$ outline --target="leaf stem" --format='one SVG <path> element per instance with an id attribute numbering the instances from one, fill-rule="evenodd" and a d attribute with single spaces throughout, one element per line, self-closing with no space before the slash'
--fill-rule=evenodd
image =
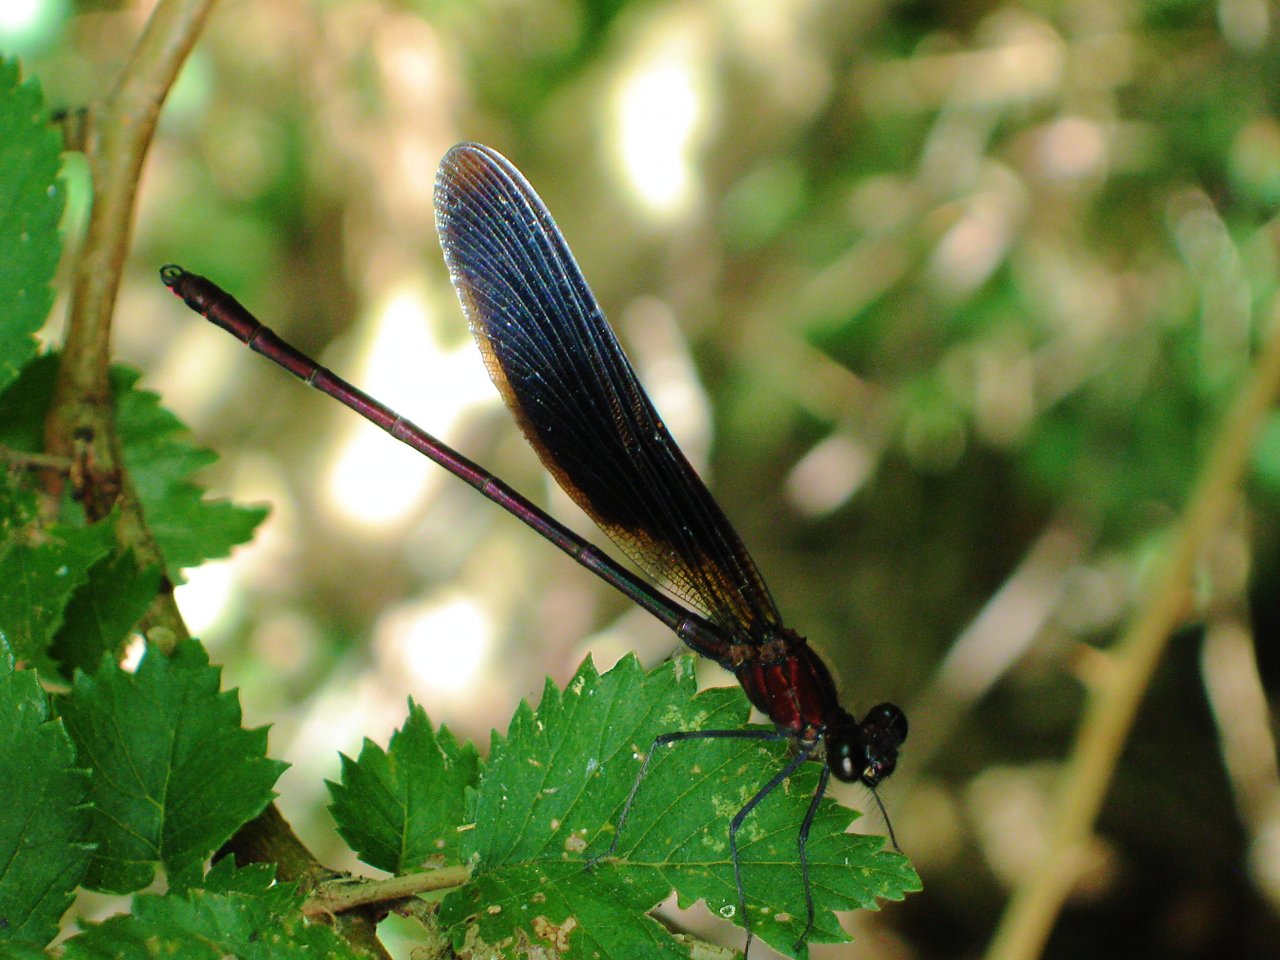
<path id="1" fill-rule="evenodd" d="M 1239 499 L 1239 487 L 1249 462 L 1256 434 L 1280 391 L 1280 302 L 1274 303 L 1266 342 L 1252 372 L 1223 421 L 1212 450 L 1200 474 L 1169 549 L 1114 652 L 1111 665 L 1091 691 L 1077 739 L 1064 776 L 1050 838 L 1038 865 L 1015 891 L 987 954 L 989 960 L 1031 960 L 1041 953 L 1058 914 L 1079 873 L 1085 848 L 1141 701 L 1170 635 L 1192 613 L 1191 582 L 1197 561 Z"/>

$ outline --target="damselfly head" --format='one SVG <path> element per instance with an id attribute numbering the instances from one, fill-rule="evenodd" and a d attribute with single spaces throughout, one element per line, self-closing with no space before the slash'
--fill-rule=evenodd
<path id="1" fill-rule="evenodd" d="M 893 704 L 883 703 L 871 709 L 860 724 L 846 711 L 828 726 L 824 734 L 827 763 L 837 779 L 846 782 L 860 782 L 873 789 L 894 771 L 899 748 L 906 738 L 908 730 L 906 717 L 902 710 Z"/>

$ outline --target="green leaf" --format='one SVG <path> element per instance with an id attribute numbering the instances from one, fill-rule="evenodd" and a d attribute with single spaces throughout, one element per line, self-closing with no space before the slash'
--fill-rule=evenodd
<path id="1" fill-rule="evenodd" d="M 206 560 L 228 555 L 233 546 L 247 541 L 266 514 L 266 508 L 237 506 L 225 500 L 204 500 L 201 488 L 188 480 L 192 473 L 216 461 L 214 452 L 192 445 L 181 422 L 161 406 L 155 393 L 134 389 L 139 374 L 117 367 L 111 373 L 118 404 L 117 423 L 125 450 L 124 458 L 144 507 L 148 524 L 163 552 L 169 577 L 175 583 L 182 583 L 181 568 L 196 566 Z"/>
<path id="2" fill-rule="evenodd" d="M 639 943 L 647 956 L 687 957 L 687 948 L 647 914 L 674 889 L 682 906 L 704 897 L 711 910 L 734 919 L 737 897 L 728 839 L 728 821 L 786 760 L 786 744 L 736 739 L 693 740 L 659 751 L 638 791 L 614 856 L 587 871 L 584 855 L 604 853 L 643 756 L 658 734 L 687 729 L 744 729 L 750 708 L 739 689 L 716 688 L 696 695 L 689 657 L 645 674 L 630 656 L 601 678 L 588 659 L 563 693 L 549 683 L 537 711 L 522 704 L 505 739 L 496 736 L 475 802 L 475 830 L 463 833 L 463 861 L 475 863 L 472 881 L 443 900 L 439 918 L 456 946 L 512 957 L 530 944 L 571 956 L 613 958 L 636 956 Z M 796 850 L 797 833 L 817 782 L 817 764 L 810 764 L 760 804 L 739 833 L 739 849 L 753 931 L 789 956 L 805 924 L 804 894 Z M 883 839 L 844 833 L 855 814 L 827 798 L 813 823 L 807 848 L 817 917 L 810 938 L 814 943 L 848 940 L 830 910 L 874 907 L 878 899 L 898 899 L 920 883 L 903 856 L 881 850 Z"/>
<path id="3" fill-rule="evenodd" d="M 36 354 L 37 344 L 33 335 L 43 324 L 54 300 L 50 284 L 62 250 L 58 228 L 65 196 L 58 178 L 61 144 L 57 131 L 48 123 L 39 84 L 33 80 L 20 84 L 17 62 L 0 58 L 0 251 L 0 303 L 5 304 L 0 319 L 0 390 L 13 381 L 22 367 Z"/>
<path id="4" fill-rule="evenodd" d="M 184 960 L 223 960 L 224 956 L 212 945 L 198 941 L 196 937 L 179 933 L 163 936 L 134 915 L 125 914 L 115 916 L 66 942 L 63 960 L 159 960 L 166 957 L 180 957 Z"/>
<path id="5" fill-rule="evenodd" d="M 49 651 L 64 677 L 71 678 L 76 670 L 93 670 L 105 654 L 114 652 L 149 607 L 160 587 L 161 571 L 158 566 L 140 569 L 132 551 L 116 553 L 97 562 L 88 572 L 87 583 L 74 594 L 66 608 L 63 622 L 54 638 Z"/>
<path id="6" fill-rule="evenodd" d="M 1272 497 L 1280 490 L 1280 413 L 1272 412 L 1263 424 L 1256 442 L 1253 461 L 1254 475 L 1257 480 Z"/>
<path id="7" fill-rule="evenodd" d="M 387 751 L 366 739 L 357 761 L 342 755 L 341 783 L 327 783 L 333 801 L 330 807 L 340 834 L 365 863 L 399 875 L 422 867 L 429 858 L 458 859 L 459 829 L 465 821 L 464 796 L 477 783 L 481 761 L 473 744 L 460 745 L 446 726 L 435 732 L 425 711 L 409 700 L 409 716 L 403 727 L 392 735 Z"/>
<path id="8" fill-rule="evenodd" d="M 39 452 L 43 450 L 44 420 L 53 394 L 57 372 L 57 355 L 46 354 L 27 363 L 19 377 L 0 392 L 0 445 L 25 452 Z"/>
<path id="9" fill-rule="evenodd" d="M 75 668 L 95 669 L 103 653 L 115 650 L 151 603 L 160 585 L 160 568 L 139 570 L 133 554 L 119 551 L 114 530 L 116 515 L 85 528 L 78 507 L 63 512 L 70 522 L 62 526 L 42 527 L 36 509 L 35 472 L 7 471 L 0 473 L 0 584 L 0 632 L 9 637 L 22 660 L 33 662 L 49 675 L 70 678 Z M 43 358 L 34 362 L 0 400 L 0 419 L 6 428 L 0 445 L 16 446 L 4 441 L 26 432 L 5 418 L 7 404 L 27 381 L 32 368 L 53 369 Z"/>
<path id="10" fill-rule="evenodd" d="M 43 949 L 28 944 L 13 942 L 0 942 L 0 960 L 48 960 L 48 956 Z"/>
<path id="11" fill-rule="evenodd" d="M 175 583 L 182 583 L 181 568 L 196 566 L 208 559 L 226 556 L 233 546 L 247 541 L 266 514 L 265 508 L 239 507 L 227 501 L 204 499 L 200 488 L 188 479 L 193 472 L 216 461 L 216 454 L 192 444 L 181 421 L 160 406 L 155 394 L 134 389 L 139 373 L 123 368 L 113 368 L 110 379 L 117 404 L 117 423 L 124 449 L 124 459 L 145 509 L 147 520 L 164 554 L 169 578 Z M 28 452 L 42 450 L 44 418 L 52 398 L 59 357 L 49 354 L 28 364 L 18 381 L 0 395 L 0 445 Z"/>
<path id="12" fill-rule="evenodd" d="M 271 891 L 290 901 L 297 891 L 289 884 L 275 884 L 275 865 L 271 863 L 257 863 L 238 868 L 233 857 L 224 857 L 212 865 L 197 887 L 211 893 L 229 893 L 264 894 Z"/>
<path id="13" fill-rule="evenodd" d="M 15 471 L 0 471 L 0 550 L 16 538 L 22 536 L 24 529 L 37 515 L 36 496 L 33 483 L 21 483 Z"/>
<path id="14" fill-rule="evenodd" d="M 76 768 L 73 746 L 61 721 L 51 718 L 47 698 L 32 670 L 15 671 L 12 651 L 0 637 L 0 783 L 4 784 L 4 816 L 0 817 L 0 914 L 0 941 L 17 941 L 43 946 L 57 936 L 58 923 L 90 861 L 93 846 L 87 842 L 91 818 L 86 803 L 86 772 Z"/>
<path id="15" fill-rule="evenodd" d="M 105 522 L 89 527 L 54 526 L 39 532 L 16 535 L 1 547 L 0 564 L 0 631 L 20 659 L 42 661 L 55 632 L 63 621 L 64 611 L 74 591 L 86 583 L 90 568 L 113 551 L 114 540 L 111 522 Z"/>
<path id="16" fill-rule="evenodd" d="M 242 730 L 240 708 L 234 691 L 219 692 L 220 670 L 209 665 L 206 653 L 196 641 L 187 641 L 168 658 L 149 647 L 135 674 L 127 673 L 106 657 L 95 676 L 79 674 L 61 713 L 81 756 L 93 768 L 94 836 L 99 846 L 84 885 L 123 894 L 151 883 L 156 865 L 163 862 L 171 880 L 199 864 L 272 800 L 272 786 L 286 765 L 266 758 L 266 729 Z"/>
<path id="17" fill-rule="evenodd" d="M 365 956 L 339 938 L 329 925 L 307 923 L 301 912 L 303 899 L 293 884 L 271 884 L 271 871 L 258 868 L 234 871 L 220 864 L 210 871 L 207 886 L 168 896 L 143 896 L 135 899 L 133 914 L 117 916 L 66 942 L 65 960 L 125 960 L 178 957 L 184 960 L 220 960 L 227 957 L 249 960 L 351 960 Z"/>

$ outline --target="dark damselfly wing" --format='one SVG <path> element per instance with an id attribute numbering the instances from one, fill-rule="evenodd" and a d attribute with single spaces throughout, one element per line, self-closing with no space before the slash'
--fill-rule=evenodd
<path id="1" fill-rule="evenodd" d="M 781 622 L 769 591 L 743 543 L 655 411 L 547 208 L 520 172 L 495 150 L 470 142 L 452 148 L 440 166 L 435 189 L 436 222 L 449 271 L 491 376 L 531 445 L 560 485 L 633 561 L 734 636 L 744 641 L 743 631 Z"/>

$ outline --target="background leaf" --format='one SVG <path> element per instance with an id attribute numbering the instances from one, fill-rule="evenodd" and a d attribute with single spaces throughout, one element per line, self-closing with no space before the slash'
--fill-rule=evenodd
<path id="1" fill-rule="evenodd" d="M 127 960 L 173 956 L 191 960 L 216 959 L 233 956 L 241 960 L 349 960 L 365 956 L 340 939 L 329 924 L 312 924 L 301 917 L 302 898 L 293 884 L 272 884 L 271 872 L 256 867 L 241 871 L 231 870 L 229 858 L 211 871 L 208 886 L 166 896 L 143 896 L 135 899 L 132 914 L 117 916 L 66 942 L 64 956 L 70 960 Z"/>
<path id="2" fill-rule="evenodd" d="M 42 947 L 56 937 L 60 918 L 72 901 L 73 892 L 87 868 L 93 851 L 89 840 L 90 814 L 87 802 L 87 771 L 78 768 L 74 750 L 62 722 L 51 717 L 47 698 L 33 670 L 15 670 L 12 651 L 0 636 L 0 783 L 4 784 L 3 814 L 0 819 L 0 941 L 15 941 Z"/>
<path id="3" fill-rule="evenodd" d="M 125 450 L 125 460 L 145 509 L 148 524 L 164 554 L 169 578 L 176 583 L 183 582 L 180 570 L 229 553 L 232 546 L 247 541 L 268 512 L 263 507 L 242 507 L 223 500 L 204 499 L 203 490 L 190 481 L 190 474 L 216 461 L 216 454 L 192 444 L 181 422 L 161 406 L 156 394 L 135 389 L 138 374 L 116 368 L 112 380 L 117 399 L 117 422 Z"/>
<path id="4" fill-rule="evenodd" d="M 37 532 L 33 530 L 0 546 L 0 582 L 5 586 L 0 592 L 0 633 L 7 638 L 20 659 L 44 662 L 47 648 L 63 620 L 65 609 L 73 594 L 87 582 L 91 568 L 111 553 L 115 542 L 110 521 L 87 527 L 53 526 Z"/>
<path id="5" fill-rule="evenodd" d="M 76 670 L 91 671 L 101 662 L 103 655 L 115 651 L 122 640 L 146 612 L 161 586 L 161 571 L 157 566 L 140 570 L 132 552 L 116 552 L 98 561 L 88 572 L 85 585 L 74 593 L 64 612 L 64 620 L 54 637 L 49 651 L 63 677 L 70 679 Z"/>
<path id="6" fill-rule="evenodd" d="M 464 823 L 464 797 L 477 781 L 480 769 L 479 755 L 471 743 L 460 745 L 446 726 L 435 732 L 425 711 L 410 700 L 408 720 L 392 736 L 386 751 L 366 739 L 357 760 L 342 756 L 342 782 L 327 784 L 332 800 L 330 808 L 340 834 L 365 863 L 400 875 L 422 867 L 428 859 L 437 858 L 458 862 L 459 829 Z"/>
<path id="7" fill-rule="evenodd" d="M 149 648 L 134 674 L 127 673 L 107 658 L 94 676 L 79 674 L 61 712 L 82 759 L 93 769 L 94 837 L 98 846 L 85 886 L 118 893 L 136 891 L 151 882 L 157 865 L 163 863 L 172 881 L 211 854 L 241 825 L 260 812 L 273 797 L 271 787 L 286 765 L 265 758 L 266 729 L 243 730 L 235 691 L 219 692 L 220 669 L 209 666 L 207 654 L 196 641 L 187 641 L 168 658 Z"/>
<path id="8" fill-rule="evenodd" d="M 32 945 L 13 942 L 0 942 L 0 960 L 47 960 L 47 955 L 43 949 Z"/>
<path id="9" fill-rule="evenodd" d="M 61 144 L 57 131 L 49 124 L 39 83 L 33 79 L 20 84 L 17 61 L 0 57 L 0 251 L 0 303 L 5 304 L 0 315 L 0 391 L 13 382 L 22 366 L 35 355 L 37 345 L 33 335 L 44 323 L 54 298 L 50 285 L 62 251 L 58 226 L 65 198 L 58 178 Z"/>
<path id="10" fill-rule="evenodd" d="M 149 524 L 165 556 L 168 577 L 175 583 L 182 583 L 181 568 L 196 566 L 207 560 L 228 555 L 232 547 L 248 540 L 267 513 L 263 507 L 241 507 L 224 500 L 204 498 L 202 489 L 191 481 L 191 474 L 217 461 L 215 453 L 192 444 L 183 424 L 160 405 L 156 394 L 136 389 L 139 373 L 118 367 L 110 375 L 117 406 L 117 423 L 123 444 L 125 464 L 133 478 Z M 0 445 L 35 453 L 43 447 L 43 421 L 53 394 L 58 358 L 50 353 L 28 364 L 14 384 L 0 395 Z M 77 505 L 68 510 L 68 520 L 81 513 Z M 130 591 L 126 584 L 111 589 Z"/>

